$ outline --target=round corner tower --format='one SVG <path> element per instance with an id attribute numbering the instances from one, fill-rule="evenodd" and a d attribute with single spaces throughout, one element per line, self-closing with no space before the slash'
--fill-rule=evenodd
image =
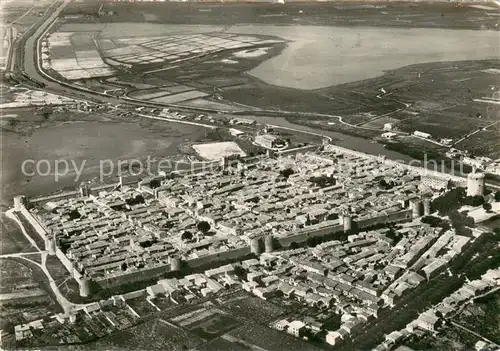
<path id="1" fill-rule="evenodd" d="M 259 255 L 261 254 L 260 241 L 260 237 L 254 237 L 250 239 L 250 252 L 258 256 Z"/>
<path id="2" fill-rule="evenodd" d="M 79 293 L 81 297 L 88 297 L 91 293 L 91 281 L 90 277 L 86 276 L 82 276 L 79 280 L 78 282 L 79 284 Z"/>
<path id="3" fill-rule="evenodd" d="M 482 196 L 484 195 L 485 183 L 485 174 L 483 173 L 470 173 L 467 178 L 467 196 Z"/>
<path id="4" fill-rule="evenodd" d="M 412 213 L 412 217 L 413 219 L 417 218 L 421 216 L 421 203 L 420 199 L 414 199 L 410 200 L 410 205 Z"/>
<path id="5" fill-rule="evenodd" d="M 274 250 L 273 241 L 274 239 L 272 234 L 267 234 L 264 239 L 265 251 L 267 253 L 271 252 Z"/>
<path id="6" fill-rule="evenodd" d="M 21 211 L 21 208 L 26 205 L 26 198 L 24 195 L 14 196 L 14 210 L 17 211 Z"/>
<path id="7" fill-rule="evenodd" d="M 170 257 L 170 269 L 173 273 L 174 272 L 180 271 L 181 267 L 181 261 L 179 257 L 177 256 L 174 256 Z"/>

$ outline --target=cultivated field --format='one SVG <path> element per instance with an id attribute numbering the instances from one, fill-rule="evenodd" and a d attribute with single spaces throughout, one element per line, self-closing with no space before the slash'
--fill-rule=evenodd
<path id="1" fill-rule="evenodd" d="M 232 299 L 223 303 L 222 309 L 231 315 L 234 315 L 241 319 L 256 322 L 265 325 L 276 319 L 284 313 L 283 309 L 280 307 L 254 296 L 243 295 L 239 298 Z"/>
<path id="2" fill-rule="evenodd" d="M 11 332 L 13 332 L 14 325 L 21 324 L 41 318 L 49 313 L 53 313 L 57 308 L 46 292 L 43 284 L 39 284 L 41 278 L 26 265 L 16 259 L 16 261 L 9 259 L 0 259 L 0 274 L 2 282 L 0 292 L 0 329 Z"/>
<path id="3" fill-rule="evenodd" d="M 1 259 L 0 262 L 0 270 L 2 278 L 2 283 L 0 289 L 0 293 L 3 294 L 12 293 L 23 289 L 30 288 L 38 288 L 38 284 L 33 280 L 32 275 L 29 268 L 17 262 L 11 260 Z"/>
<path id="4" fill-rule="evenodd" d="M 239 322 L 229 316 L 214 309 L 203 310 L 190 316 L 190 317 L 178 322 L 180 326 L 188 329 L 204 340 L 211 340 L 241 325 Z"/>
<path id="5" fill-rule="evenodd" d="M 97 341 L 86 345 L 77 346 L 75 350 L 117 349 L 122 350 L 173 350 L 171 351 L 191 349 L 203 342 L 197 336 L 160 318 L 146 322 L 125 330 L 116 332 Z"/>
<path id="6" fill-rule="evenodd" d="M 243 340 L 252 345 L 268 350 L 308 350 L 315 351 L 321 349 L 307 342 L 282 332 L 265 327 L 256 323 L 250 323 L 245 325 L 245 327 L 237 329 L 228 334 L 236 340 Z"/>
<path id="7" fill-rule="evenodd" d="M 42 41 L 42 63 L 44 68 L 52 70 L 56 72 L 64 78 L 70 80 L 76 80 L 88 78 L 109 76 L 113 74 L 114 70 L 107 65 L 102 59 L 98 51 L 93 36 L 97 33 L 89 30 L 88 32 L 84 32 L 60 31 L 50 34 L 48 38 Z"/>
<path id="8" fill-rule="evenodd" d="M 493 29 L 498 22 L 494 5 L 489 4 L 485 7 L 475 8 L 462 3 L 400 2 L 354 3 L 349 0 L 316 3 L 290 2 L 278 5 L 259 1 L 258 4 L 229 2 L 221 4 L 215 3 L 143 2 L 128 3 L 106 2 L 102 10 L 106 12 L 112 11 L 112 15 L 96 17 L 100 1 L 93 0 L 84 2 L 74 2 L 64 10 L 64 15 L 84 15 L 93 16 L 92 21 L 103 22 L 138 22 L 151 21 L 155 23 L 167 23 L 178 24 L 193 23 L 205 25 L 213 24 L 221 26 L 243 23 L 270 24 L 331 25 L 355 27 L 375 26 L 380 27 L 403 27 L 474 29 Z"/>
<path id="9" fill-rule="evenodd" d="M 495 126 L 490 127 L 486 130 L 481 131 L 467 139 L 457 145 L 458 148 L 470 150 L 474 154 L 480 156 L 488 156 L 494 159 L 500 158 L 500 149 L 499 145 L 500 135 L 500 124 L 496 124 Z"/>
<path id="10" fill-rule="evenodd" d="M 119 31 L 113 31 L 112 26 L 101 33 L 102 41 L 107 45 L 113 44 L 116 48 L 103 50 L 103 54 L 116 62 L 126 64 L 152 64 L 162 62 L 173 64 L 186 60 L 207 55 L 226 50 L 232 50 L 251 47 L 258 45 L 274 44 L 281 41 L 273 40 L 262 40 L 256 37 L 250 36 L 234 35 L 227 33 L 222 33 L 212 32 L 196 34 L 183 34 L 164 36 L 155 38 L 143 37 L 126 38 L 118 39 Z M 182 28 L 175 28 L 176 31 L 185 32 L 194 32 L 193 28 Z M 130 26 L 126 22 L 123 26 Z M 133 27 L 139 26 L 134 23 Z"/>

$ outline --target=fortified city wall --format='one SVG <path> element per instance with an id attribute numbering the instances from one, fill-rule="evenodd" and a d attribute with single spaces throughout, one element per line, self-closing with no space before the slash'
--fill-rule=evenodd
<path id="1" fill-rule="evenodd" d="M 84 277 L 75 269 L 73 264 L 58 247 L 55 254 L 80 285 L 90 284 L 102 289 L 114 287 L 127 283 L 136 282 L 153 279 L 171 271 L 171 266 L 163 263 L 153 267 L 109 276 L 91 281 L 89 277 Z M 288 247 L 294 242 L 299 244 L 304 242 L 311 237 L 319 237 L 342 232 L 346 229 L 343 223 L 334 222 L 336 224 L 319 227 L 303 228 L 301 232 L 283 237 L 273 237 L 272 241 L 277 242 L 283 247 Z M 250 245 L 227 251 L 219 252 L 201 257 L 188 259 L 183 263 L 190 268 L 202 267 L 207 264 L 241 258 L 253 253 Z M 464 178 L 411 166 L 392 161 L 379 156 L 370 155 L 334 145 L 328 145 L 328 149 L 355 156 L 373 159 L 387 164 L 406 168 L 419 173 L 430 172 L 437 177 L 454 180 L 462 186 L 467 183 Z M 411 207 L 400 211 L 388 214 L 384 213 L 375 217 L 357 220 L 353 218 L 353 223 L 358 230 L 382 223 L 392 223 L 410 219 L 414 216 Z M 45 241 L 49 235 L 47 231 L 29 211 L 24 196 L 15 200 L 16 209 L 24 216 L 37 232 Z M 46 201 L 53 201 L 82 195 L 77 191 L 33 199 L 31 202 L 38 203 Z M 112 189 L 121 184 L 121 183 L 102 186 L 90 190 L 99 190 Z M 258 238 L 260 247 L 265 247 L 265 238 Z M 293 152 L 304 151 L 303 147 L 298 150 L 289 150 Z M 263 251 L 259 249 L 257 254 Z"/>
<path id="2" fill-rule="evenodd" d="M 421 175 L 426 175 L 447 180 L 451 180 L 457 184 L 457 186 L 463 187 L 467 187 L 467 180 L 466 178 L 425 168 L 416 166 L 414 166 L 388 159 L 381 155 L 377 156 L 368 154 L 353 150 L 348 149 L 337 145 L 329 144 L 327 149 L 334 151 L 358 157 L 367 158 L 376 161 L 382 162 L 387 165 L 396 167 L 405 168 L 413 172 L 417 173 Z"/>

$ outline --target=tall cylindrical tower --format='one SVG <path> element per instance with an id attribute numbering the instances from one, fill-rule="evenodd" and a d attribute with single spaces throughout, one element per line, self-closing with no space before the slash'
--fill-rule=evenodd
<path id="1" fill-rule="evenodd" d="M 49 234 L 48 235 L 45 239 L 45 248 L 49 255 L 54 256 L 56 253 L 56 246 L 55 242 L 54 237 Z"/>
<path id="2" fill-rule="evenodd" d="M 273 251 L 274 250 L 273 243 L 273 239 L 274 241 L 272 234 L 267 234 L 264 239 L 265 248 L 265 252 L 267 252 L 268 253 Z"/>
<path id="3" fill-rule="evenodd" d="M 180 271 L 181 267 L 181 261 L 179 257 L 177 256 L 171 256 L 170 259 L 170 270 L 174 272 Z"/>
<path id="4" fill-rule="evenodd" d="M 423 200 L 424 215 L 427 216 L 431 214 L 431 199 L 429 197 L 425 197 Z"/>
<path id="5" fill-rule="evenodd" d="M 79 292 L 81 297 L 87 297 L 90 295 L 91 291 L 91 280 L 90 278 L 86 276 L 82 276 L 79 280 L 78 282 L 79 284 Z"/>
<path id="6" fill-rule="evenodd" d="M 261 251 L 260 246 L 260 239 L 259 237 L 255 237 L 250 239 L 250 245 L 251 253 L 252 253 L 256 255 L 260 255 Z"/>
<path id="7" fill-rule="evenodd" d="M 342 217 L 343 226 L 344 230 L 344 232 L 350 231 L 352 228 L 352 216 L 348 214 L 344 214 Z"/>
<path id="8" fill-rule="evenodd" d="M 80 192 L 80 194 L 82 197 L 86 197 L 90 196 L 91 192 L 91 190 L 87 183 L 82 182 L 79 188 Z"/>
<path id="9" fill-rule="evenodd" d="M 483 196 L 484 194 L 485 182 L 485 174 L 483 173 L 470 173 L 467 178 L 467 196 Z"/>
<path id="10" fill-rule="evenodd" d="M 410 201 L 410 205 L 412 212 L 412 217 L 413 219 L 417 218 L 421 216 L 421 204 L 420 200 L 416 199 L 414 199 Z"/>

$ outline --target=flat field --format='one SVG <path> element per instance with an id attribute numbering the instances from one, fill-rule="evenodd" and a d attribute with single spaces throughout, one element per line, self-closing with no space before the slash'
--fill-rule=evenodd
<path id="1" fill-rule="evenodd" d="M 500 158 L 500 150 L 499 146 L 500 134 L 500 125 L 498 124 L 492 127 L 491 127 L 486 130 L 481 131 L 462 142 L 457 145 L 457 147 L 466 149 L 471 151 L 476 155 L 493 157 L 491 158 L 496 159 Z"/>
<path id="2" fill-rule="evenodd" d="M 500 292 L 497 292 L 475 300 L 474 303 L 467 306 L 460 315 L 453 319 L 454 321 L 465 327 L 473 330 L 487 338 L 498 343 L 500 340 Z"/>
<path id="3" fill-rule="evenodd" d="M 93 343 L 76 347 L 77 350 L 115 349 L 126 350 L 173 350 L 171 351 L 191 349 L 202 343 L 202 340 L 195 335 L 181 328 L 174 326 L 160 317 L 125 330 L 116 332 Z"/>
<path id="4" fill-rule="evenodd" d="M 21 231 L 17 223 L 6 217 L 4 213 L 0 213 L 0 254 L 7 254 L 23 252 L 34 252 L 35 249 L 26 238 Z"/>
<path id="5" fill-rule="evenodd" d="M 102 60 L 93 37 L 98 34 L 94 25 L 85 32 L 63 31 L 57 31 L 49 35 L 42 43 L 44 47 L 42 56 L 43 60 L 43 67 L 47 70 L 52 70 L 64 78 L 70 80 L 76 80 L 95 77 L 108 76 L 115 72 Z"/>
<path id="6" fill-rule="evenodd" d="M 229 335 L 237 340 L 243 340 L 252 345 L 268 350 L 308 350 L 315 351 L 321 349 L 300 339 L 285 333 L 265 327 L 256 323 L 250 323 L 245 325 L 245 327 L 239 328 L 229 333 Z"/>
<path id="7" fill-rule="evenodd" d="M 241 156 L 245 156 L 245 152 L 234 142 L 220 142 L 218 143 L 198 144 L 192 145 L 201 158 L 208 160 L 220 160 L 224 156 L 228 156 L 232 155 L 237 154 Z"/>
<path id="8" fill-rule="evenodd" d="M 38 272 L 34 272 L 31 268 L 19 259 L 0 259 L 1 286 L 0 293 L 0 329 L 5 331 L 12 332 L 14 325 L 25 323 L 40 318 L 57 311 L 57 306 L 46 292 L 46 288 L 38 276 Z"/>
<path id="9" fill-rule="evenodd" d="M 64 10 L 63 15 L 88 15 L 91 22 L 144 22 L 181 24 L 192 23 L 203 25 L 214 24 L 224 26 L 240 23 L 267 24 L 331 25 L 357 27 L 375 26 L 380 27 L 402 27 L 487 29 L 495 27 L 500 19 L 494 15 L 495 9 L 490 3 L 487 8 L 476 8 L 462 4 L 439 2 L 400 2 L 354 3 L 350 0 L 317 3 L 289 2 L 278 4 L 261 2 L 255 3 L 214 3 L 142 2 L 128 3 L 106 2 L 103 11 L 114 11 L 112 16 L 96 16 L 101 2 L 95 0 L 81 2 L 74 2 Z"/>
<path id="10" fill-rule="evenodd" d="M 219 313 L 214 313 L 204 318 L 189 325 L 186 327 L 201 338 L 207 340 L 211 340 L 241 325 L 239 322 L 227 315 Z"/>
<path id="11" fill-rule="evenodd" d="M 283 314 L 283 309 L 280 307 L 256 297 L 248 295 L 243 295 L 242 298 L 236 298 L 228 301 L 224 301 L 221 309 L 241 319 L 262 324 L 267 324 L 276 319 Z"/>
<path id="12" fill-rule="evenodd" d="M 17 290 L 22 286 L 38 287 L 38 284 L 33 280 L 32 275 L 28 267 L 25 266 L 18 262 L 10 260 L 2 259 L 0 262 L 0 270 L 2 278 L 2 284 L 0 290 L 2 294 L 15 292 Z"/>

